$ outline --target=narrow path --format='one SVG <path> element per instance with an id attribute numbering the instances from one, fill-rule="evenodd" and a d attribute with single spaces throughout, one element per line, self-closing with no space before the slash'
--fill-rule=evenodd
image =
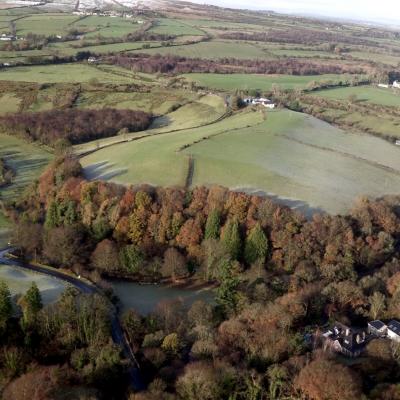
<path id="1" fill-rule="evenodd" d="M 0 251 L 0 263 L 5 265 L 12 266 L 47 275 L 65 282 L 73 286 L 83 293 L 88 294 L 98 294 L 103 295 L 99 288 L 94 285 L 64 273 L 53 268 L 34 265 L 15 259 L 8 258 L 7 255 L 11 249 L 9 248 Z M 131 366 L 128 371 L 130 378 L 131 387 L 137 391 L 143 390 L 145 387 L 140 375 L 140 371 L 138 363 L 133 353 L 125 336 L 120 322 L 118 317 L 116 308 L 113 305 L 114 311 L 111 320 L 111 328 L 112 338 L 114 342 L 121 347 L 125 357 L 131 362 Z"/>

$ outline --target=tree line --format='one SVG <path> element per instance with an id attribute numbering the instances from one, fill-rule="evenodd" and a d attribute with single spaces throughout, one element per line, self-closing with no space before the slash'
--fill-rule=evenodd
<path id="1" fill-rule="evenodd" d="M 338 64 L 337 62 L 323 61 L 300 60 L 295 58 L 291 58 L 278 60 L 251 60 L 231 58 L 220 58 L 217 60 L 212 60 L 204 58 L 189 58 L 171 55 L 127 54 L 116 55 L 105 57 L 104 61 L 127 68 L 137 72 L 152 73 L 177 74 L 190 73 L 246 73 L 269 74 L 308 75 L 333 74 L 342 74 L 346 73 L 357 74 L 366 73 L 365 67 L 346 64 Z"/>
<path id="2" fill-rule="evenodd" d="M 152 119 L 151 115 L 143 111 L 125 110 L 106 108 L 96 110 L 85 110 L 74 109 L 52 110 L 39 112 L 10 113 L 0 117 L 0 130 L 5 133 L 18 136 L 30 141 L 35 141 L 52 146 L 59 140 L 66 140 L 73 144 L 82 143 L 97 139 L 108 137 L 115 135 L 123 129 L 133 132 L 147 129 L 150 124 Z"/>
<path id="3" fill-rule="evenodd" d="M 78 161 L 68 156 L 54 161 L 24 197 L 9 206 L 8 213 L 17 222 L 13 241 L 27 258 L 36 256 L 39 260 L 69 269 L 101 283 L 101 277 L 115 276 L 143 280 L 171 279 L 175 281 L 192 280 L 217 283 L 215 304 L 195 303 L 189 310 L 179 301 L 161 303 L 153 313 L 143 317 L 132 309 L 123 316 L 124 328 L 139 360 L 148 388 L 145 392 L 131 395 L 131 400 L 147 400 L 158 398 L 167 400 L 280 399 L 284 398 L 321 400 L 358 399 L 388 400 L 397 399 L 400 392 L 399 348 L 384 340 L 370 341 L 363 357 L 356 366 L 347 366 L 334 354 L 320 351 L 305 340 L 306 333 L 316 333 L 319 326 L 338 320 L 346 324 L 365 325 L 368 320 L 400 318 L 400 224 L 399 197 L 387 197 L 379 200 L 359 199 L 350 213 L 342 216 L 316 215 L 309 221 L 298 213 L 269 199 L 231 191 L 218 186 L 187 189 L 142 186 L 133 188 L 110 183 L 85 181 Z"/>

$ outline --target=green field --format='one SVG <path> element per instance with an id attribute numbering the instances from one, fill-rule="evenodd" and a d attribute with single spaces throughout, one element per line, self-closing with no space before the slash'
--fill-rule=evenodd
<path id="1" fill-rule="evenodd" d="M 243 59 L 268 59 L 272 57 L 264 52 L 259 48 L 250 43 L 242 42 L 226 41 L 214 40 L 216 41 L 202 42 L 188 45 L 174 46 L 150 49 L 144 49 L 139 51 L 151 54 L 163 54 L 161 55 L 169 54 L 187 57 L 198 58 L 217 59 L 227 57 L 231 57 Z"/>
<path id="2" fill-rule="evenodd" d="M 41 292 L 42 300 L 45 305 L 57 301 L 61 293 L 66 289 L 67 285 L 60 280 L 41 274 L 28 271 L 11 266 L 8 266 L 0 264 L 0 280 L 5 281 L 7 284 L 13 297 L 18 295 L 25 294 L 33 282 L 35 282 Z"/>
<path id="3" fill-rule="evenodd" d="M 191 36 L 200 35 L 204 35 L 204 32 L 190 25 L 185 21 L 173 19 L 161 18 L 155 21 L 155 26 L 150 29 L 150 31 L 158 34 L 175 35 L 187 35 Z"/>
<path id="4" fill-rule="evenodd" d="M 133 76 L 128 70 L 117 67 L 113 67 L 107 68 L 107 72 L 99 68 L 82 63 L 78 64 L 73 64 L 51 65 L 40 66 L 18 67 L 0 70 L 0 80 L 27 82 L 48 83 L 77 82 L 79 83 L 88 82 L 92 79 L 96 79 L 102 83 L 133 83 Z"/>
<path id="5" fill-rule="evenodd" d="M 12 136 L 4 135 L 0 135 L 0 158 L 4 159 L 8 165 L 12 168 L 15 173 L 15 176 L 12 183 L 4 188 L 0 189 L 0 199 L 5 201 L 17 199 L 25 189 L 38 177 L 45 167 L 53 157 L 45 148 L 25 142 Z"/>
<path id="6" fill-rule="evenodd" d="M 6 218 L 2 212 L 0 210 L 0 249 L 5 248 L 9 242 L 9 238 L 11 225 L 10 221 Z"/>
<path id="7" fill-rule="evenodd" d="M 269 75 L 247 74 L 224 74 L 202 73 L 184 74 L 188 80 L 193 81 L 202 86 L 215 89 L 232 91 L 237 89 L 242 90 L 250 90 L 254 89 L 267 90 L 271 90 L 274 84 L 283 89 L 288 89 L 305 88 L 311 81 L 334 81 L 346 79 L 346 76 L 342 75 L 334 75 L 330 74 L 324 75 L 299 76 L 289 75 Z"/>
<path id="8" fill-rule="evenodd" d="M 357 102 L 366 102 L 383 105 L 385 106 L 400 107 L 400 90 L 390 89 L 368 86 L 359 86 L 355 87 L 347 87 L 324 90 L 319 91 L 314 93 L 315 95 L 332 99 L 347 99 L 351 96 L 356 96 Z"/>
<path id="9" fill-rule="evenodd" d="M 104 179 L 129 184 L 149 183 L 155 185 L 183 185 L 187 175 L 189 155 L 194 158 L 193 186 L 205 184 L 220 184 L 234 189 L 271 194 L 292 206 L 307 211 L 319 209 L 335 213 L 348 211 L 356 197 L 362 195 L 380 196 L 386 193 L 400 193 L 400 174 L 399 149 L 377 138 L 345 133 L 310 116 L 285 110 L 268 112 L 265 122 L 262 112 L 247 110 L 210 126 L 162 135 L 156 135 L 132 142 L 119 144 L 96 152 L 82 159 L 87 176 L 92 179 Z"/>

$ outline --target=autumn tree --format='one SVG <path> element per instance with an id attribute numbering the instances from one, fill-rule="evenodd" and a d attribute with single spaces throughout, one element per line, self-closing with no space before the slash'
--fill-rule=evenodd
<path id="1" fill-rule="evenodd" d="M 362 395 L 360 379 L 350 368 L 331 360 L 324 358 L 317 358 L 311 362 L 301 370 L 295 381 L 295 385 L 304 395 L 313 400 L 331 400 L 354 399 L 359 399 Z"/>
<path id="2" fill-rule="evenodd" d="M 119 270 L 119 256 L 118 249 L 114 241 L 107 239 L 105 239 L 99 243 L 94 251 L 91 256 L 91 262 L 94 267 L 106 273 L 114 272 Z"/>
<path id="3" fill-rule="evenodd" d="M 185 277 L 188 273 L 187 264 L 185 258 L 177 249 L 173 248 L 168 248 L 164 254 L 164 259 L 162 267 L 162 272 L 163 276 L 170 277 L 175 280 Z"/>

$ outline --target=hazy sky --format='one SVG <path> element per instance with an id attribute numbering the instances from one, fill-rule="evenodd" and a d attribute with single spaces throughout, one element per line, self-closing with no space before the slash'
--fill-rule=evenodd
<path id="1" fill-rule="evenodd" d="M 210 0 L 191 0 L 197 3 L 205 3 L 235 8 L 241 8 L 262 9 L 293 13 L 312 14 L 316 14 L 334 17 L 339 17 L 364 20 L 379 21 L 394 21 L 400 23 L 400 0 L 299 0 Z"/>

